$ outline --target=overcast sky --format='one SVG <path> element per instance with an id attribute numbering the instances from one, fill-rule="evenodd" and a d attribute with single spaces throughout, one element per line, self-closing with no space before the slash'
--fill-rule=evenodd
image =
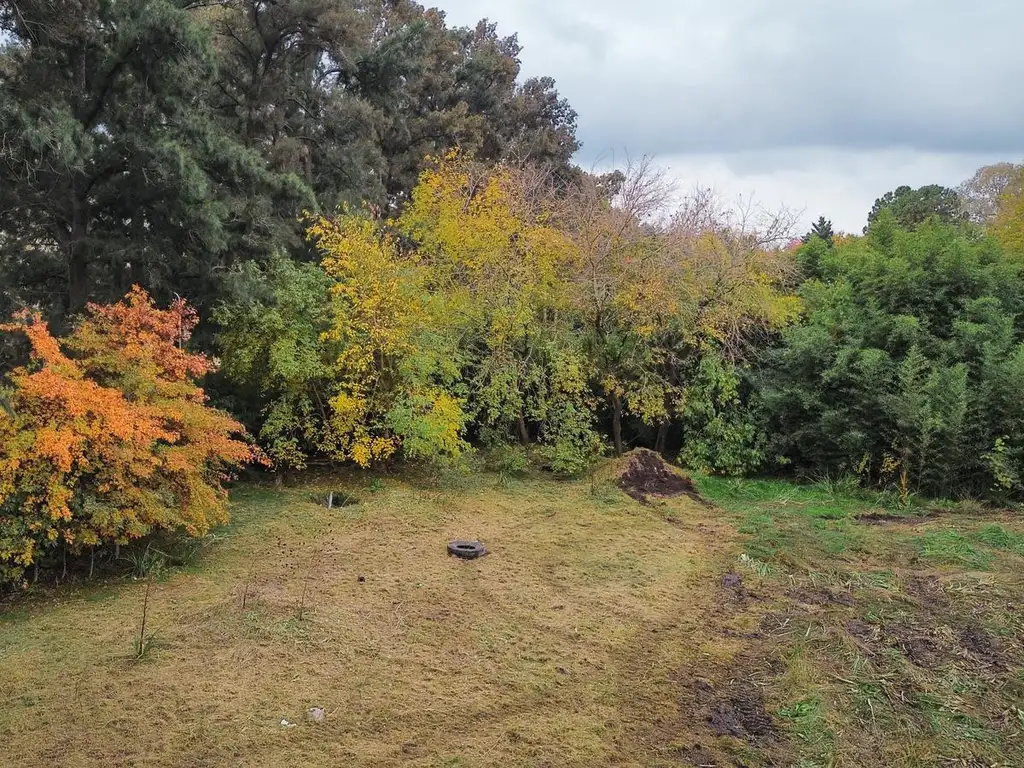
<path id="1" fill-rule="evenodd" d="M 825 213 L 840 230 L 859 231 L 875 198 L 901 184 L 958 184 L 981 166 L 998 160 L 1024 160 L 1024 56 L 1020 52 L 1024 3 L 1018 0 L 567 0 L 439 0 L 452 25 L 471 25 L 484 16 L 497 23 L 501 34 L 519 34 L 524 76 L 551 75 L 579 115 L 580 163 L 588 168 L 628 156 L 652 155 L 686 185 L 709 184 L 730 197 L 752 194 L 769 206 L 784 204 L 804 211 L 804 224 Z"/>

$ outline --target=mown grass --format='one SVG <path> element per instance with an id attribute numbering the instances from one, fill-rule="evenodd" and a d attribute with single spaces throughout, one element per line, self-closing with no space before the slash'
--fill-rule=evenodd
<path id="1" fill-rule="evenodd" d="M 772 481 L 740 481 L 706 478 L 698 480 L 703 494 L 721 506 L 743 535 L 746 582 L 761 595 L 756 612 L 773 618 L 767 627 L 783 637 L 778 649 L 785 670 L 778 680 L 793 700 L 776 713 L 799 745 L 800 765 L 1024 765 L 1024 621 L 1019 608 L 1024 591 L 1024 521 L 1018 512 L 985 510 L 972 506 L 918 504 L 907 509 L 843 484 L 826 483 L 798 486 Z"/>
<path id="2" fill-rule="evenodd" d="M 1020 611 L 1024 572 L 1024 526 L 1016 515 L 955 506 L 898 508 L 840 482 L 800 487 L 780 482 L 697 479 L 710 508 L 683 497 L 640 506 L 608 482 L 617 467 L 611 464 L 592 484 L 484 473 L 416 482 L 395 478 L 326 477 L 284 490 L 253 486 L 234 493 L 231 524 L 186 562 L 151 579 L 146 653 L 134 658 L 147 578 L 124 578 L 38 590 L 0 612 L 0 735 L 4 764 L 70 766 L 354 765 L 359 766 L 849 766 L 1024 765 L 1024 624 Z M 445 557 L 444 543 L 456 537 L 481 538 L 492 554 L 469 564 Z M 327 490 L 350 492 L 360 503 L 327 510 L 319 501 Z M 309 707 L 325 708 L 321 722 L 305 717 Z"/>
<path id="3" fill-rule="evenodd" d="M 388 478 L 353 489 L 364 503 L 328 510 L 311 500 L 320 489 L 247 488 L 234 493 L 232 523 L 194 564 L 168 572 L 152 584 L 147 632 L 155 637 L 140 661 L 133 650 L 146 581 L 132 581 L 41 592 L 0 617 L 0 735 L 4 764 L 80 766 L 368 765 L 668 765 L 664 742 L 645 740 L 651 710 L 668 716 L 679 710 L 678 691 L 671 687 L 653 693 L 644 676 L 666 679 L 682 656 L 658 653 L 652 629 L 663 628 L 666 643 L 713 606 L 713 596 L 699 585 L 732 557 L 724 523 L 697 536 L 612 489 L 544 480 L 503 481 L 482 475 L 448 491 Z M 469 564 L 446 557 L 445 543 L 459 537 L 482 538 L 492 553 Z M 705 511 L 685 498 L 668 504 L 676 520 L 701 521 Z M 309 721 L 304 713 L 315 705 L 327 710 L 323 722 Z M 704 652 L 692 645 L 685 656 Z"/>

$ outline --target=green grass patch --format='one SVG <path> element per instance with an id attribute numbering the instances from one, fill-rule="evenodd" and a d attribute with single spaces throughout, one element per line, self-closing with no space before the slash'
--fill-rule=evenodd
<path id="1" fill-rule="evenodd" d="M 988 568 L 993 559 L 990 553 L 976 549 L 972 544 L 970 539 L 955 530 L 937 530 L 915 537 L 919 553 L 923 558 L 940 563 L 963 566 L 974 569 L 984 570 Z"/>
<path id="2" fill-rule="evenodd" d="M 801 743 L 800 750 L 804 756 L 799 765 L 807 766 L 826 765 L 832 755 L 834 736 L 827 723 L 822 702 L 816 698 L 806 698 L 777 710 L 776 716 L 790 723 L 792 733 Z"/>
<path id="3" fill-rule="evenodd" d="M 999 525 L 989 525 L 972 534 L 973 539 L 994 549 L 1010 551 L 1020 555 L 1024 556 L 1024 534 L 1012 532 Z"/>

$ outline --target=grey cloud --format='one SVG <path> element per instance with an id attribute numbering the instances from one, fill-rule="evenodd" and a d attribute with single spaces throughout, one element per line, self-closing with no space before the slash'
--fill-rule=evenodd
<path id="1" fill-rule="evenodd" d="M 1024 57 L 1018 53 L 1020 32 L 1024 27 L 1024 3 L 1015 0 L 585 0 L 440 0 L 453 23 L 469 24 L 488 16 L 505 34 L 520 33 L 524 75 L 551 75 L 580 115 L 579 134 L 585 146 L 576 159 L 585 167 L 621 166 L 624 156 L 652 155 L 684 184 L 712 185 L 728 196 L 752 194 L 768 206 L 785 205 L 804 211 L 803 227 L 823 212 L 841 229 L 859 231 L 875 197 L 902 184 L 958 184 L 980 166 L 1000 159 L 1024 159 Z"/>
<path id="2" fill-rule="evenodd" d="M 661 155 L 718 152 L 739 152 L 819 146 L 868 150 L 897 147 L 930 152 L 1021 153 L 1024 118 L 1024 59 L 1018 52 L 1020 30 L 1024 28 L 1024 4 L 1011 0 L 940 1 L 894 0 L 742 0 L 715 4 L 693 0 L 551 0 L 447 1 L 454 22 L 486 14 L 507 32 L 518 31 L 525 46 L 524 67 L 527 72 L 552 74 L 579 114 L 584 161 L 614 148 Z"/>

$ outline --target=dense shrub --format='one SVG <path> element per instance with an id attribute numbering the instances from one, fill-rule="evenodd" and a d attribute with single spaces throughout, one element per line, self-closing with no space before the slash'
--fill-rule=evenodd
<path id="1" fill-rule="evenodd" d="M 156 529 L 181 529 L 196 536 L 227 520 L 223 483 L 230 468 L 258 458 L 242 436 L 242 427 L 229 416 L 208 407 L 196 381 L 213 367 L 207 357 L 188 353 L 182 348 L 196 322 L 195 313 L 180 300 L 166 310 L 156 309 L 146 293 L 136 288 L 120 304 L 89 307 L 86 315 L 64 339 L 55 338 L 38 315 L 23 313 L 0 329 L 5 334 L 24 334 L 30 345 L 30 360 L 8 374 L 2 394 L 7 407 L 0 411 L 0 579 L 13 580 L 55 548 L 72 554 L 145 536 Z"/>
<path id="2" fill-rule="evenodd" d="M 784 330 L 781 345 L 769 352 L 759 378 L 771 453 L 805 474 L 857 473 L 870 483 L 895 486 L 904 494 L 1004 494 L 1018 491 L 1024 465 L 1024 325 L 1024 270 L 1020 261 L 1003 253 L 993 242 L 969 230 L 932 221 L 913 231 L 900 230 L 890 216 L 881 215 L 865 236 L 830 249 L 818 241 L 805 246 L 801 262 L 814 265 L 813 276 L 799 289 L 806 308 L 805 322 Z"/>

